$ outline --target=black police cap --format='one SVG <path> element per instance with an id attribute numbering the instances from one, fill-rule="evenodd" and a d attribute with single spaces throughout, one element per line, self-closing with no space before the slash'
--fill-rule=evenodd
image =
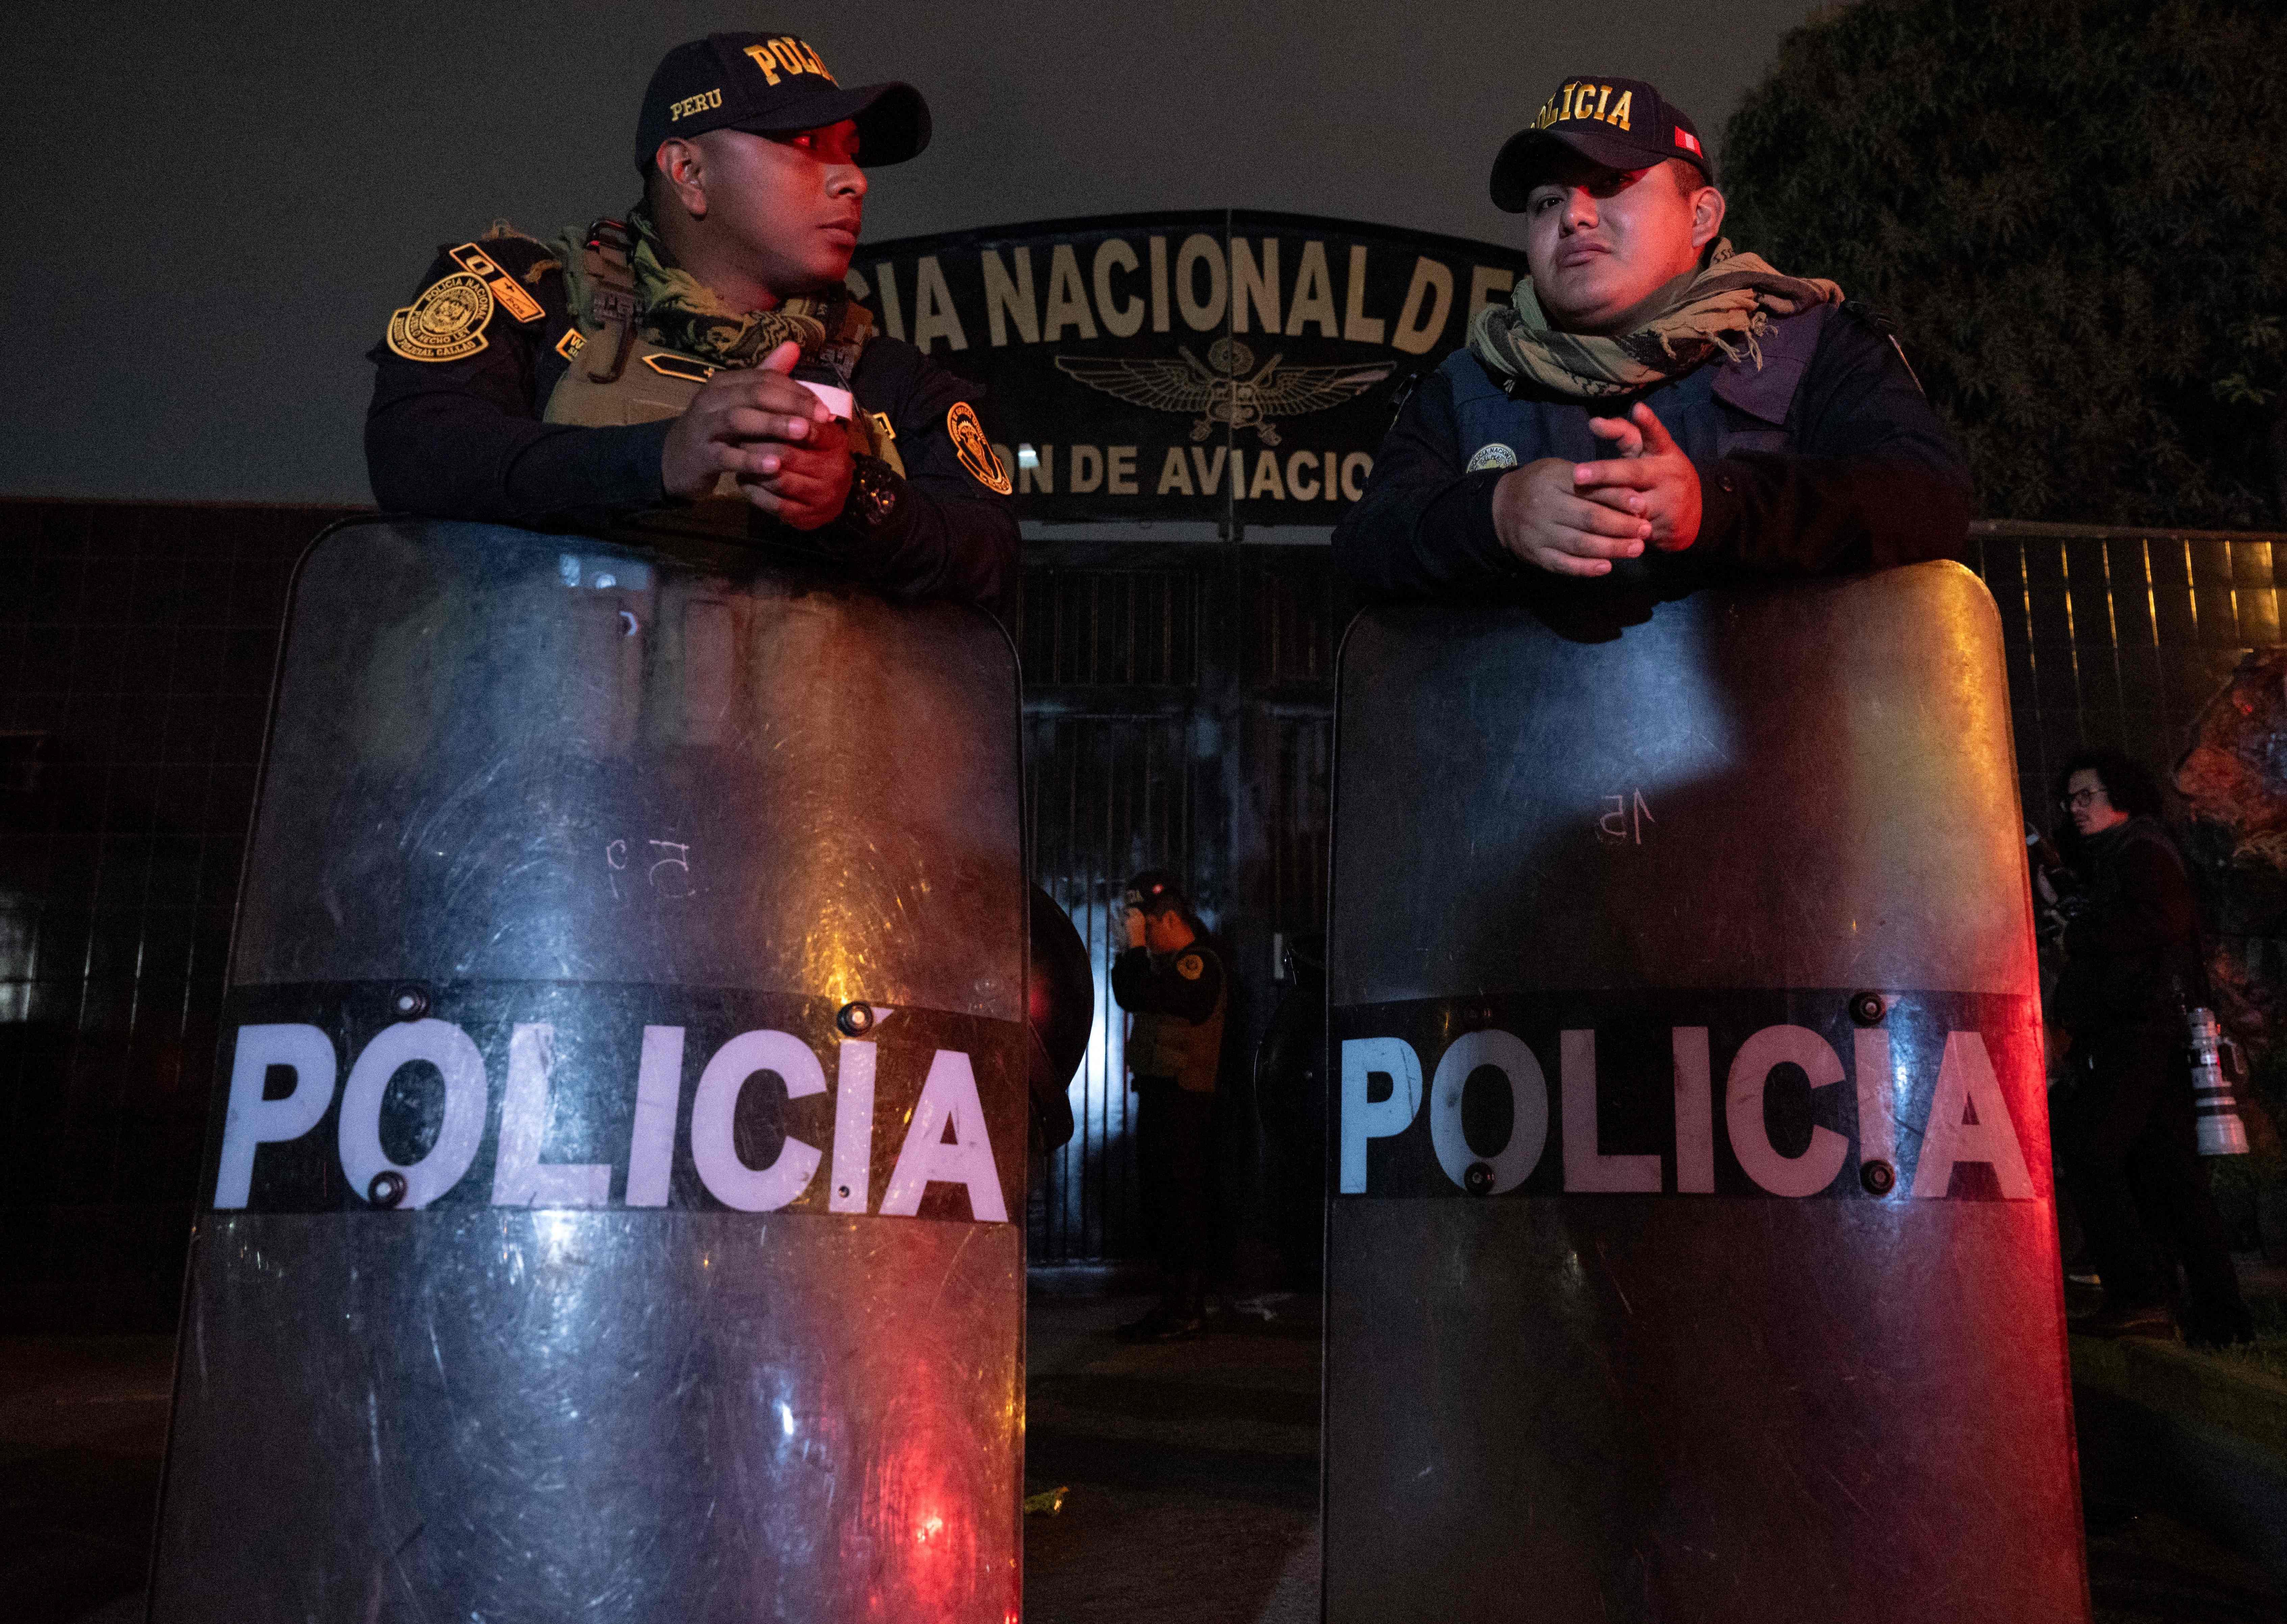
<path id="1" fill-rule="evenodd" d="M 870 169 L 904 162 L 925 149 L 932 131 L 927 105 L 918 91 L 905 83 L 884 83 L 848 89 L 840 87 L 813 49 L 797 36 L 782 33 L 719 33 L 671 49 L 657 67 L 644 97 L 636 136 L 635 160 L 639 173 L 650 174 L 659 146 L 667 139 L 728 128 L 762 134 L 787 134 L 853 120 L 859 128 L 860 164 Z"/>
<path id="2" fill-rule="evenodd" d="M 1627 170 L 1648 168 L 1674 157 L 1693 163 L 1713 185 L 1713 167 L 1693 123 L 1645 82 L 1597 75 L 1569 75 L 1539 110 L 1531 126 L 1506 141 L 1495 161 L 1491 179 L 1492 200 L 1505 211 L 1522 212 L 1531 192 L 1559 154 L 1568 150 L 1610 170 Z"/>
<path id="3" fill-rule="evenodd" d="M 1125 905 L 1151 915 L 1172 910 L 1187 918 L 1191 915 L 1190 905 L 1175 875 L 1167 871 L 1152 869 L 1141 872 L 1128 881 L 1125 890 Z"/>

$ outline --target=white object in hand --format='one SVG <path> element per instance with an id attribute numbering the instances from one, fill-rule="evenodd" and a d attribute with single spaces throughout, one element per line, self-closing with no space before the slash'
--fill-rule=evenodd
<path id="1" fill-rule="evenodd" d="M 798 378 L 797 383 L 827 406 L 837 420 L 847 422 L 851 420 L 854 408 L 853 397 L 848 390 Z"/>

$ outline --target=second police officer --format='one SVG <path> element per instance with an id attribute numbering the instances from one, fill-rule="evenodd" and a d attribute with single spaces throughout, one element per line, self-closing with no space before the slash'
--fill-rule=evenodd
<path id="1" fill-rule="evenodd" d="M 1811 573 L 1876 567 L 1955 554 L 1964 546 L 1971 493 L 1965 463 L 1887 333 L 1830 281 L 1786 275 L 1721 236 L 1726 204 L 1693 123 L 1642 81 L 1580 75 L 1568 79 L 1495 159 L 1490 186 L 1497 207 L 1523 215 L 1527 269 L 1510 302 L 1483 310 L 1458 350 L 1407 400 L 1378 452 L 1366 488 L 1333 535 L 1337 562 L 1363 585 L 1397 595 L 1466 593 L 1544 575 L 1643 575 L 1682 590 L 1724 573 Z"/>

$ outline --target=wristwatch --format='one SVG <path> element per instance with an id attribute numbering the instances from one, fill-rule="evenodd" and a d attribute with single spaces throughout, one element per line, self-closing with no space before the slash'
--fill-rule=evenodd
<path id="1" fill-rule="evenodd" d="M 885 462 L 867 455 L 854 456 L 851 487 L 841 514 L 842 520 L 865 532 L 882 528 L 894 519 L 902 503 L 903 480 Z"/>

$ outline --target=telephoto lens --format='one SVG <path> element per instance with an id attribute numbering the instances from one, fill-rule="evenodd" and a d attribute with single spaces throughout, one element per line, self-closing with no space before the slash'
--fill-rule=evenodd
<path id="1" fill-rule="evenodd" d="M 2236 1098 L 2221 1066 L 2221 1049 L 2230 1041 L 2224 1036 L 2212 1010 L 2198 1006 L 2187 1013 L 2198 1151 L 2204 1157 L 2246 1154 L 2250 1145 L 2243 1123 L 2237 1112 Z"/>

